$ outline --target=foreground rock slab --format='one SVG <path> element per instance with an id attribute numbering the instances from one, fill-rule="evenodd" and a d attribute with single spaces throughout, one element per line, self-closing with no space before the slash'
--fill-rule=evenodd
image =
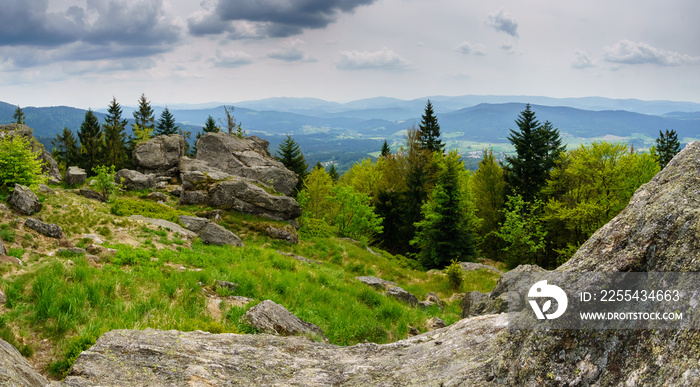
<path id="1" fill-rule="evenodd" d="M 0 385 L 5 386 L 42 387 L 48 384 L 47 380 L 35 370 L 30 365 L 25 358 L 21 355 L 17 349 L 0 338 Z"/>
<path id="2" fill-rule="evenodd" d="M 391 344 L 379 345 L 370 343 L 344 347 L 315 342 L 302 337 L 281 337 L 266 335 L 211 334 L 197 331 L 193 332 L 146 330 L 116 330 L 103 334 L 93 347 L 81 354 L 64 382 L 54 382 L 51 386 L 161 386 L 165 385 L 258 386 L 280 385 L 291 386 L 440 386 L 468 386 L 491 385 L 490 362 L 498 348 L 492 338 L 507 326 L 507 317 L 496 315 L 462 320 L 446 328 L 433 331 Z"/>

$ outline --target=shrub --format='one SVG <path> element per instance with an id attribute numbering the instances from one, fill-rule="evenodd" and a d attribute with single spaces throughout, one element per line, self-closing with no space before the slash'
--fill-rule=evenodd
<path id="1" fill-rule="evenodd" d="M 445 272 L 451 287 L 454 289 L 458 289 L 461 287 L 463 280 L 463 274 L 462 269 L 460 263 L 455 259 L 453 259 L 450 265 L 446 267 Z"/>
<path id="2" fill-rule="evenodd" d="M 109 167 L 103 166 L 97 166 L 92 170 L 96 175 L 94 179 L 95 183 L 94 187 L 107 201 L 114 191 L 115 191 L 121 187 L 115 181 L 115 168 L 113 165 Z"/>
<path id="3" fill-rule="evenodd" d="M 23 137 L 19 136 L 10 137 L 6 136 L 0 139 L 0 188 L 4 187 L 8 190 L 12 191 L 15 184 L 20 184 L 31 188 L 36 189 L 40 183 L 44 183 L 47 179 L 42 176 L 42 168 L 43 162 L 36 159 L 36 155 L 32 151 L 29 141 Z"/>

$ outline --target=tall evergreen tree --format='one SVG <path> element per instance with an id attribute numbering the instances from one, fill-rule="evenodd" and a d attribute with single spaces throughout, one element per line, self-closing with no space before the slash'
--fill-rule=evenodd
<path id="1" fill-rule="evenodd" d="M 515 148 L 516 156 L 506 156 L 507 165 L 506 170 L 507 181 L 514 192 L 520 195 L 525 202 L 532 202 L 540 190 L 544 186 L 556 159 L 565 148 L 561 143 L 558 131 L 547 121 L 544 126 L 537 121 L 535 112 L 531 110 L 531 105 L 527 104 L 525 109 L 515 121 L 519 129 L 516 131 L 511 129 L 508 139 Z"/>
<path id="2" fill-rule="evenodd" d="M 156 136 L 164 135 L 179 134 L 179 128 L 176 124 L 174 116 L 170 113 L 168 108 L 166 107 L 161 114 L 156 126 L 154 134 Z"/>
<path id="3" fill-rule="evenodd" d="M 13 115 L 13 119 L 14 119 L 16 124 L 20 124 L 21 125 L 25 124 L 25 116 L 22 110 L 18 105 Z"/>
<path id="4" fill-rule="evenodd" d="M 410 243 L 420 248 L 419 258 L 425 268 L 437 268 L 441 269 L 449 265 L 452 260 L 472 260 L 476 255 L 474 240 L 470 230 L 473 219 L 473 214 L 470 208 L 466 191 L 462 189 L 462 181 L 466 172 L 464 165 L 456 151 L 452 151 L 440 160 L 436 186 L 432 193 L 431 199 L 425 203 L 422 209 L 424 219 L 416 224 L 417 229 L 416 236 Z"/>
<path id="5" fill-rule="evenodd" d="M 77 166 L 80 158 L 80 150 L 73 132 L 66 127 L 64 127 L 62 133 L 57 134 L 56 138 L 52 142 L 53 149 L 52 150 L 52 157 L 64 168 L 71 166 Z"/>
<path id="6" fill-rule="evenodd" d="M 81 125 L 78 135 L 80 142 L 80 150 L 81 156 L 79 162 L 79 166 L 84 169 L 89 174 L 91 174 L 94 167 L 100 165 L 101 159 L 100 155 L 102 146 L 103 136 L 101 128 L 97 118 L 91 109 L 86 112 L 84 121 Z"/>
<path id="7" fill-rule="evenodd" d="M 421 123 L 419 126 L 421 137 L 421 147 L 427 149 L 432 152 L 438 152 L 442 153 L 444 149 L 444 145 L 440 138 L 440 127 L 434 112 L 432 103 L 428 99 Z"/>
<path id="8" fill-rule="evenodd" d="M 299 192 L 303 187 L 303 180 L 306 179 L 308 166 L 298 144 L 294 141 L 289 134 L 281 144 L 275 158 L 284 164 L 286 168 L 296 173 L 299 179 L 296 188 L 296 192 Z"/>
<path id="9" fill-rule="evenodd" d="M 104 137 L 104 160 L 105 165 L 115 166 L 115 170 L 119 170 L 126 167 L 128 163 L 126 126 L 128 122 L 126 119 L 122 119 L 122 109 L 114 96 L 108 107 L 108 112 L 103 125 Z"/>
<path id="10" fill-rule="evenodd" d="M 154 112 L 149 102 L 144 94 L 142 94 L 138 102 L 138 109 L 133 112 L 135 122 L 133 123 L 143 130 L 155 131 L 155 119 Z"/>
<path id="11" fill-rule="evenodd" d="M 480 237 L 479 249 L 484 256 L 491 259 L 498 260 L 502 246 L 501 239 L 495 235 L 503 221 L 503 211 L 506 199 L 506 185 L 503 168 L 499 164 L 493 154 L 493 149 L 483 150 L 483 159 L 479 162 L 478 167 L 469 180 L 469 188 L 475 204 L 475 214 L 481 221 L 478 227 L 478 233 Z"/>
<path id="12" fill-rule="evenodd" d="M 339 175 L 335 167 L 335 166 L 334 162 L 330 167 L 328 171 L 329 177 L 330 175 L 334 182 L 338 181 Z"/>
<path id="13" fill-rule="evenodd" d="M 675 131 L 666 129 L 665 132 L 659 131 L 659 136 L 656 140 L 655 150 L 660 168 L 663 169 L 680 150 L 680 144 Z"/>
<path id="14" fill-rule="evenodd" d="M 386 157 L 390 155 L 391 153 L 390 147 L 389 146 L 386 140 L 385 139 L 381 149 L 381 157 Z"/>

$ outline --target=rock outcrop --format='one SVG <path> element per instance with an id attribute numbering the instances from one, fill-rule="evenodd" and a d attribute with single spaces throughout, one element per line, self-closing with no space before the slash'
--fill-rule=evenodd
<path id="1" fill-rule="evenodd" d="M 82 353 L 63 382 L 55 382 L 52 386 L 126 385 L 155 386 L 175 384 L 182 385 L 237 385 L 244 386 L 267 385 L 304 386 L 430 386 L 485 385 L 493 378 L 490 369 L 484 366 L 498 350 L 495 336 L 507 327 L 507 318 L 504 314 L 463 320 L 446 327 L 391 344 L 379 345 L 371 343 L 342 347 L 311 341 L 303 337 L 280 337 L 264 335 L 211 334 L 197 331 L 189 332 L 146 330 L 116 330 L 103 334 L 93 347 Z"/>
<path id="2" fill-rule="evenodd" d="M 243 317 L 246 322 L 262 332 L 275 335 L 286 336 L 303 336 L 328 341 L 323 331 L 316 325 L 302 320 L 290 312 L 282 306 L 270 300 L 265 300 L 248 310 Z"/>
<path id="3" fill-rule="evenodd" d="M 31 367 L 27 361 L 19 352 L 15 347 L 0 338 L 0 385 L 4 386 L 41 387 L 45 386 L 49 383 L 44 377 Z"/>
<path id="4" fill-rule="evenodd" d="M 155 188 L 156 184 L 156 179 L 154 175 L 146 175 L 134 170 L 122 169 L 115 174 L 115 182 L 122 185 L 126 190 L 145 190 Z"/>
<path id="5" fill-rule="evenodd" d="M 137 171 L 146 174 L 153 174 L 160 176 L 176 177 L 178 173 L 178 160 L 185 155 L 186 144 L 184 139 L 181 135 L 173 134 L 174 135 L 158 136 L 153 138 L 144 143 L 136 145 L 133 152 L 133 158 Z"/>
<path id="6" fill-rule="evenodd" d="M 13 193 L 9 201 L 10 207 L 24 215 L 32 215 L 42 210 L 42 205 L 35 193 L 25 186 L 17 184 L 15 184 Z"/>
<path id="7" fill-rule="evenodd" d="M 202 218 L 184 215 L 179 217 L 180 222 L 189 230 L 197 234 L 205 244 L 243 246 L 243 244 L 239 237 L 232 232 L 206 218 Z"/>
<path id="8" fill-rule="evenodd" d="M 255 136 L 240 138 L 234 135 L 221 132 L 204 134 L 197 142 L 197 152 L 196 159 L 207 162 L 211 166 L 230 175 L 244 178 L 271 186 L 285 195 L 291 195 L 299 179 L 295 173 L 285 168 L 283 164 L 271 157 L 268 148 L 268 142 Z"/>
<path id="9" fill-rule="evenodd" d="M 207 204 L 213 207 L 259 215 L 278 220 L 289 220 L 301 216 L 301 208 L 296 200 L 290 197 L 274 195 L 262 187 L 247 179 L 231 175 L 216 168 L 201 160 L 194 160 L 184 157 L 180 159 L 179 166 L 183 188 L 180 198 L 180 204 Z"/>
<path id="10" fill-rule="evenodd" d="M 371 276 L 360 276 L 354 278 L 361 282 L 378 290 L 383 291 L 387 290 L 389 287 L 396 286 L 395 282 L 385 280 L 377 277 Z"/>

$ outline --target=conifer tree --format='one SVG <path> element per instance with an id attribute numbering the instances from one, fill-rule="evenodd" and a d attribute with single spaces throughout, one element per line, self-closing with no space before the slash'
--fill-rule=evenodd
<path id="1" fill-rule="evenodd" d="M 288 169 L 297 174 L 298 179 L 299 179 L 295 190 L 298 192 L 303 188 L 303 180 L 306 179 L 308 166 L 298 144 L 294 141 L 289 134 L 281 144 L 275 158 L 279 161 Z"/>
<path id="2" fill-rule="evenodd" d="M 314 169 L 321 169 L 325 171 L 325 169 L 321 163 L 319 162 L 321 161 L 317 161 L 317 162 L 314 167 Z"/>
<path id="3" fill-rule="evenodd" d="M 114 97 L 108 107 L 108 112 L 103 125 L 104 137 L 104 165 L 115 166 L 115 170 L 119 170 L 126 167 L 128 163 L 126 126 L 128 122 L 126 119 L 122 119 L 122 111 L 121 107 Z"/>
<path id="4" fill-rule="evenodd" d="M 136 125 L 143 130 L 150 130 L 152 133 L 155 129 L 155 121 L 154 112 L 149 102 L 144 94 L 142 94 L 138 102 L 139 104 L 138 109 L 133 112 L 134 120 L 135 120 L 134 125 Z"/>
<path id="5" fill-rule="evenodd" d="M 209 115 L 205 123 L 205 127 L 204 125 L 203 130 L 205 133 L 216 133 L 220 132 L 221 128 L 217 126 L 215 121 L 213 117 Z"/>
<path id="6" fill-rule="evenodd" d="M 334 162 L 330 167 L 328 173 L 330 175 L 334 182 L 337 182 L 339 177 L 339 175 L 335 167 L 335 166 Z"/>
<path id="7" fill-rule="evenodd" d="M 680 144 L 675 131 L 666 129 L 665 133 L 661 131 L 659 132 L 659 136 L 656 140 L 655 150 L 660 168 L 663 169 L 680 150 Z"/>
<path id="8" fill-rule="evenodd" d="M 452 260 L 460 261 L 473 259 L 476 255 L 474 240 L 470 230 L 473 217 L 465 190 L 462 189 L 462 181 L 466 172 L 464 165 L 456 151 L 452 151 L 440 160 L 436 186 L 432 193 L 431 199 L 424 204 L 422 211 L 424 219 L 416 224 L 417 230 L 415 237 L 410 243 L 420 248 L 419 258 L 424 267 L 441 269 L 449 265 Z"/>
<path id="9" fill-rule="evenodd" d="M 91 109 L 86 112 L 84 121 L 81 125 L 78 135 L 80 143 L 80 152 L 81 156 L 78 164 L 82 168 L 89 174 L 92 173 L 93 168 L 100 165 L 103 136 L 101 128 L 97 118 Z"/>
<path id="10" fill-rule="evenodd" d="M 507 166 L 507 180 L 512 190 L 521 196 L 525 202 L 532 202 L 546 182 L 550 170 L 554 167 L 554 162 L 561 152 L 565 151 L 565 146 L 561 146 L 558 130 L 553 128 L 549 121 L 542 125 L 537 121 L 535 113 L 528 103 L 516 121 L 519 131 L 511 130 L 508 139 L 515 148 L 516 156 L 506 156 Z"/>
<path id="11" fill-rule="evenodd" d="M 166 135 L 178 134 L 180 132 L 175 120 L 174 116 L 170 113 L 168 108 L 166 107 L 161 114 L 156 126 L 154 133 L 155 136 Z"/>
<path id="12" fill-rule="evenodd" d="M 21 125 L 25 124 L 25 116 L 22 110 L 18 105 L 13 115 L 13 119 L 14 119 L 16 124 L 20 124 Z"/>
<path id="13" fill-rule="evenodd" d="M 390 147 L 389 146 L 386 140 L 385 139 L 381 149 L 381 157 L 385 157 L 390 155 L 391 153 Z"/>
<path id="14" fill-rule="evenodd" d="M 428 99 L 421 123 L 419 126 L 421 137 L 421 147 L 432 152 L 438 152 L 442 153 L 444 149 L 444 145 L 440 138 L 440 127 L 436 116 L 435 116 L 432 103 Z"/>
<path id="15" fill-rule="evenodd" d="M 73 132 L 66 127 L 64 127 L 62 133 L 57 134 L 56 138 L 52 142 L 52 157 L 64 168 L 71 166 L 77 166 L 80 156 L 80 150 Z"/>
<path id="16" fill-rule="evenodd" d="M 482 159 L 479 163 L 477 169 L 469 180 L 469 186 L 475 205 L 475 214 L 481 221 L 478 228 L 478 233 L 480 237 L 479 249 L 487 258 L 498 259 L 501 246 L 501 239 L 495 236 L 503 219 L 503 211 L 506 199 L 506 185 L 503 168 L 498 163 L 493 153 L 493 149 L 484 150 Z"/>

